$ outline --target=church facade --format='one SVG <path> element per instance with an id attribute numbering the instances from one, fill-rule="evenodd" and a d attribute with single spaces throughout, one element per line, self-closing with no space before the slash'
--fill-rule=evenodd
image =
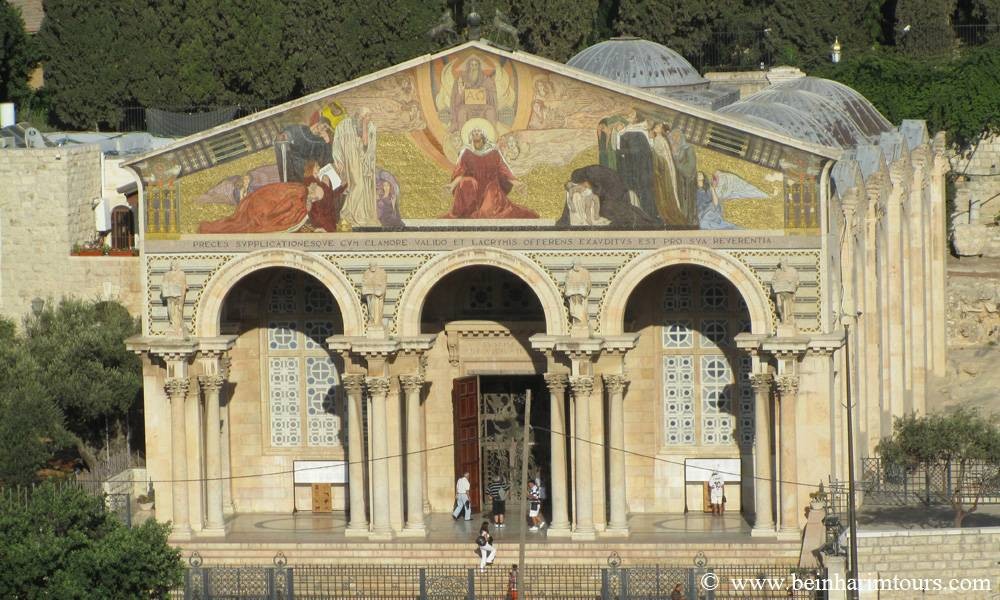
<path id="1" fill-rule="evenodd" d="M 746 99 L 716 111 L 536 57 L 471 41 L 182 140 L 129 162 L 141 182 L 142 333 L 128 344 L 143 356 L 147 463 L 156 491 L 156 518 L 173 521 L 175 540 L 224 535 L 228 514 L 345 510 L 348 534 L 377 539 L 426 535 L 425 515 L 453 510 L 455 478 L 468 470 L 476 509 L 487 507 L 482 489 L 496 474 L 518 482 L 527 397 L 531 398 L 530 462 L 544 480 L 551 505 L 549 536 L 587 539 L 628 533 L 629 515 L 704 510 L 704 483 L 714 470 L 727 480 L 727 508 L 743 512 L 758 536 L 798 536 L 810 494 L 822 480 L 846 477 L 846 405 L 850 385 L 859 457 L 869 455 L 898 415 L 923 409 L 926 378 L 944 368 L 944 137 L 930 137 L 921 121 L 892 126 L 857 94 L 813 78 L 779 97 Z M 806 123 L 802 99 L 838 108 Z"/>

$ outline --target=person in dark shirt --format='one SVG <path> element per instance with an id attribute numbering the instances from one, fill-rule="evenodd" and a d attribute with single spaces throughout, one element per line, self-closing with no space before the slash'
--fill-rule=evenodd
<path id="1" fill-rule="evenodd" d="M 491 483 L 487 486 L 486 490 L 492 501 L 492 512 L 494 524 L 499 528 L 504 527 L 505 513 L 505 503 L 509 493 L 509 485 L 501 475 L 497 474 Z"/>

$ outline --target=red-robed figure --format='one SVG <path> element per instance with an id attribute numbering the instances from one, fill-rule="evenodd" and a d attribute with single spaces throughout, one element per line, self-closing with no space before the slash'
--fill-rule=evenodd
<path id="1" fill-rule="evenodd" d="M 536 219 L 539 215 L 531 210 L 511 202 L 507 195 L 517 181 L 499 152 L 487 139 L 483 131 L 479 129 L 472 129 L 469 137 L 472 147 L 463 149 L 455 168 L 450 186 L 453 196 L 453 207 L 443 218 L 478 219 L 482 218 L 503 219 Z"/>

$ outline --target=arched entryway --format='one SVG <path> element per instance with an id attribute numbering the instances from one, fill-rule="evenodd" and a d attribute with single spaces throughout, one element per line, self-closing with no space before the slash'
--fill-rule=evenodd
<path id="1" fill-rule="evenodd" d="M 342 511 L 347 505 L 347 425 L 342 376 L 344 369 L 342 358 L 328 351 L 326 339 L 344 332 L 344 317 L 340 300 L 316 277 L 299 269 L 275 266 L 256 269 L 242 277 L 230 288 L 220 304 L 220 331 L 237 337 L 229 353 L 229 381 L 223 401 L 223 469 L 228 482 L 226 501 L 235 512 Z"/>
<path id="2" fill-rule="evenodd" d="M 426 377 L 430 384 L 424 406 L 427 429 L 427 448 L 448 448 L 427 453 L 428 486 L 431 506 L 437 511 L 449 510 L 453 507 L 455 478 L 466 470 L 471 474 L 473 510 L 490 510 L 490 502 L 484 493 L 486 485 L 498 474 L 512 484 L 511 504 L 518 501 L 524 489 L 520 474 L 521 443 L 523 439 L 526 393 L 532 392 L 531 423 L 535 428 L 530 438 L 532 473 L 546 470 L 549 454 L 549 397 L 543 376 L 547 368 L 546 357 L 532 349 L 529 337 L 549 330 L 549 315 L 536 288 L 514 270 L 490 264 L 475 264 L 452 268 L 427 290 L 423 298 L 410 297 L 421 309 L 418 314 L 420 333 L 436 335 L 436 342 L 427 357 Z"/>

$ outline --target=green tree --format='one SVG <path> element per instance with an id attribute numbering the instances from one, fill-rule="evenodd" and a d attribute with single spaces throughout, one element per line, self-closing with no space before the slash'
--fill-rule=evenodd
<path id="1" fill-rule="evenodd" d="M 865 51 L 875 43 L 880 31 L 881 8 L 882 0 L 848 0 L 841 2 L 830 2 L 826 0 L 777 0 L 770 4 L 763 17 L 765 27 L 771 28 L 767 37 L 777 54 L 775 62 L 805 67 L 828 61 L 833 43 L 837 38 L 846 52 L 860 53 Z"/>
<path id="2" fill-rule="evenodd" d="M 20 103 L 27 99 L 31 94 L 28 82 L 31 72 L 38 63 L 38 56 L 34 42 L 25 32 L 24 23 L 19 10 L 6 0 L 0 0 L 0 100 Z"/>
<path id="3" fill-rule="evenodd" d="M 0 382 L 4 382 L 0 389 L 0 482 L 7 485 L 26 485 L 35 481 L 37 472 L 52 456 L 55 450 L 68 442 L 64 431 L 62 415 L 40 384 L 40 369 L 24 347 L 23 341 L 17 338 L 11 321 L 0 318 Z"/>
<path id="4" fill-rule="evenodd" d="M 75 486 L 59 486 L 48 483 L 37 488 L 27 499 L 0 495 L 0 561 L 4 566 L 0 579 L 0 598 L 23 598 L 112 599 L 164 597 L 182 581 L 183 568 L 179 551 L 166 543 L 170 526 L 149 520 L 139 527 L 128 529 L 113 515 L 104 510 L 101 499 L 90 496 Z"/>
<path id="5" fill-rule="evenodd" d="M 751 18 L 751 11 L 744 10 L 740 0 L 722 0 L 718 2 L 703 2 L 688 0 L 621 0 L 615 30 L 620 35 L 630 35 L 661 43 L 689 58 L 699 57 L 711 43 L 715 42 L 719 33 L 724 32 L 734 33 L 741 31 L 751 34 L 762 30 L 757 20 Z M 757 37 L 752 35 L 746 39 L 757 45 Z"/>
<path id="6" fill-rule="evenodd" d="M 1000 426 L 995 419 L 987 419 L 973 410 L 961 409 L 948 413 L 936 413 L 923 416 L 909 415 L 895 420 L 892 437 L 883 439 L 876 449 L 887 466 L 895 465 L 910 467 L 919 464 L 943 464 L 950 469 L 954 483 L 950 491 L 949 502 L 955 512 L 953 525 L 960 528 L 965 517 L 976 511 L 983 491 L 1000 483 Z M 986 465 L 978 470 L 973 468 L 973 464 Z M 968 497 L 972 497 L 971 503 L 966 502 Z"/>
<path id="7" fill-rule="evenodd" d="M 112 302 L 92 302 L 65 298 L 57 306 L 46 306 L 41 313 L 26 320 L 25 331 L 25 347 L 39 366 L 40 383 L 46 394 L 65 415 L 67 428 L 91 448 L 100 448 L 113 436 L 119 439 L 124 434 L 127 415 L 140 397 L 142 384 L 139 359 L 125 348 L 124 339 L 140 331 L 137 322 L 122 305 Z"/>
<path id="8" fill-rule="evenodd" d="M 479 2 L 464 2 L 464 10 L 469 11 L 473 6 L 482 17 L 484 34 L 500 43 L 500 35 L 493 29 L 493 22 L 497 11 L 518 30 L 519 45 L 521 50 L 560 62 L 564 62 L 594 41 L 594 32 L 601 14 L 598 0 L 494 0 Z M 612 9 L 605 6 L 605 13 Z"/>
<path id="9" fill-rule="evenodd" d="M 952 25 L 952 19 L 956 12 L 957 0 L 897 0 L 895 4 L 895 44 L 909 55 L 924 56 L 945 53 L 954 48 L 956 40 Z"/>

